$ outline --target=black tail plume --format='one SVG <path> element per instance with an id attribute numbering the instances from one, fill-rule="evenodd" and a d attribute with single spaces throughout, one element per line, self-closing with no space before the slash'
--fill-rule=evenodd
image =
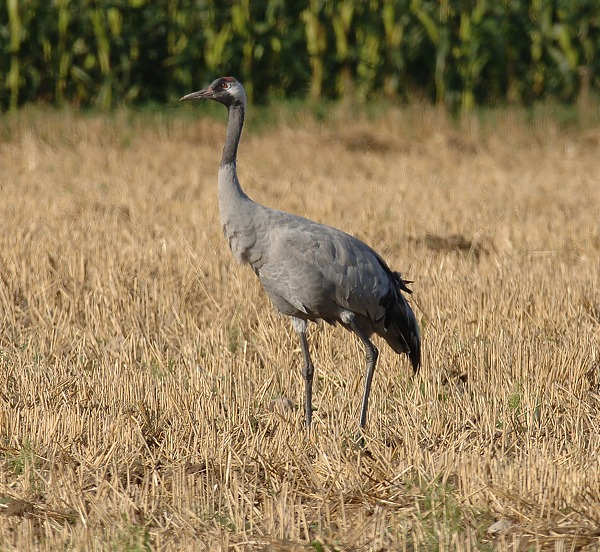
<path id="1" fill-rule="evenodd" d="M 421 345 L 420 334 L 417 321 L 413 311 L 407 299 L 403 296 L 402 291 L 410 294 L 413 292 L 407 287 L 412 281 L 404 280 L 398 272 L 393 272 L 392 275 L 398 291 L 393 296 L 393 300 L 389 302 L 386 311 L 385 323 L 386 331 L 380 334 L 397 353 L 405 353 L 409 358 L 413 368 L 413 374 L 416 375 L 419 371 L 421 364 Z"/>

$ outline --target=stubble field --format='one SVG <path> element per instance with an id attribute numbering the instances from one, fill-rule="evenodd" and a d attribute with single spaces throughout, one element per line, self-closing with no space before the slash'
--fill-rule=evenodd
<path id="1" fill-rule="evenodd" d="M 311 325 L 309 340 L 316 366 L 313 433 L 308 440 L 303 429 L 301 353 L 289 323 L 274 312 L 250 268 L 235 265 L 219 228 L 216 177 L 224 133 L 224 121 L 202 116 L 134 116 L 125 112 L 106 116 L 32 110 L 0 120 L 0 548 L 28 550 L 598 550 L 600 545 L 600 127 L 564 130 L 544 116 L 528 122 L 506 112 L 485 123 L 472 118 L 454 126 L 432 108 L 387 111 L 378 119 L 335 117 L 324 124 L 302 114 L 289 124 L 275 114 L 270 125 L 255 119 L 243 137 L 238 168 L 242 183 L 252 199 L 342 228 L 373 245 L 406 278 L 414 281 L 412 303 L 422 328 L 424 368 L 414 380 L 408 363 L 377 340 L 381 354 L 372 389 L 365 449 L 353 447 L 364 375 L 364 355 L 358 340 L 340 328 Z"/>

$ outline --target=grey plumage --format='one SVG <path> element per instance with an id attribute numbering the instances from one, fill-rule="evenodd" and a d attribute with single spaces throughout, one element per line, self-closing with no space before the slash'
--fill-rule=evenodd
<path id="1" fill-rule="evenodd" d="M 236 156 L 245 114 L 246 96 L 242 83 L 231 77 L 222 77 L 214 81 L 208 88 L 184 96 L 181 100 L 212 99 L 227 106 L 229 115 L 226 138 L 218 178 L 219 202 L 222 229 L 237 262 L 250 264 L 271 300 L 280 312 L 290 317 L 294 328 L 299 337 L 304 360 L 303 376 L 305 380 L 305 412 L 307 429 L 312 421 L 312 385 L 314 370 L 306 338 L 307 321 L 323 320 L 331 324 L 339 323 L 357 335 L 366 347 L 367 367 L 359 427 L 365 427 L 371 383 L 379 351 L 369 339 L 374 332 L 384 338 L 395 352 L 408 354 L 415 374 L 420 368 L 420 336 L 416 318 L 403 292 L 411 293 L 398 272 L 393 272 L 375 251 L 357 238 L 334 228 L 294 215 L 268 208 L 252 201 L 242 190 L 236 173 Z"/>

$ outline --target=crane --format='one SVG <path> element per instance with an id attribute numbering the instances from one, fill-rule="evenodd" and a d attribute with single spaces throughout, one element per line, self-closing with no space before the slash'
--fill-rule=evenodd
<path id="1" fill-rule="evenodd" d="M 375 333 L 382 337 L 397 354 L 405 353 L 409 357 L 415 376 L 420 368 L 421 346 L 419 328 L 414 314 L 403 292 L 412 293 L 407 285 L 411 283 L 389 268 L 381 256 L 365 243 L 347 233 L 302 217 L 266 207 L 251 200 L 242 189 L 236 172 L 236 158 L 244 121 L 247 100 L 243 84 L 232 76 L 215 79 L 207 88 L 182 96 L 181 101 L 211 99 L 226 106 L 228 110 L 227 130 L 218 177 L 218 194 L 221 225 L 233 255 L 240 264 L 250 264 L 276 309 L 291 319 L 292 326 L 299 338 L 304 363 L 302 372 L 305 385 L 305 413 L 306 429 L 310 432 L 312 417 L 312 392 L 314 369 L 307 341 L 307 322 L 321 320 L 334 325 L 338 323 L 356 335 L 364 345 L 367 363 L 359 425 L 361 430 L 365 427 L 372 380 L 379 352 L 370 337 Z"/>

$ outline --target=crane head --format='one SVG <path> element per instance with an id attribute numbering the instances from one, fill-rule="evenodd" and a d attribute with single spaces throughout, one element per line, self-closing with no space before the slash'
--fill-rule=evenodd
<path id="1" fill-rule="evenodd" d="M 212 82 L 210 86 L 201 90 L 183 96 L 179 101 L 193 101 L 203 99 L 210 99 L 218 102 L 228 107 L 235 105 L 246 106 L 246 96 L 243 84 L 233 77 L 220 77 Z"/>

